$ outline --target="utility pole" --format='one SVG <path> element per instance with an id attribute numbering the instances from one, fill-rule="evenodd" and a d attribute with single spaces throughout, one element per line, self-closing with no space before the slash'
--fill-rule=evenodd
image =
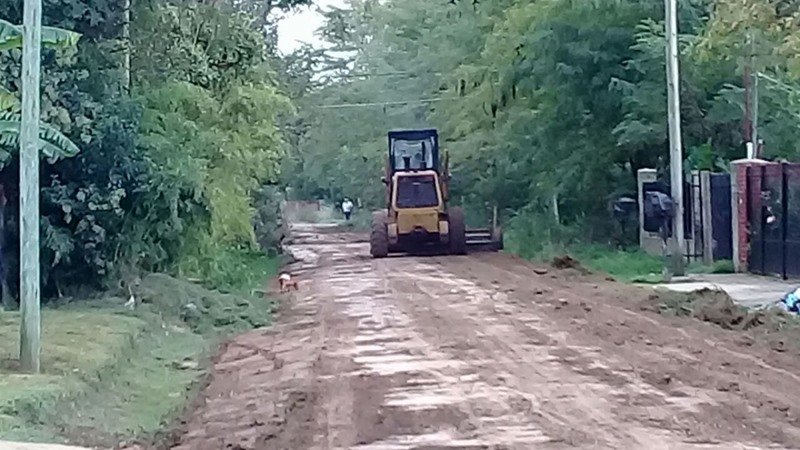
<path id="1" fill-rule="evenodd" d="M 677 26 L 677 0 L 665 0 L 666 36 L 666 57 L 668 96 L 669 135 L 670 150 L 671 194 L 674 205 L 674 211 L 672 241 L 672 274 L 678 276 L 683 276 L 685 272 L 684 251 L 685 244 L 684 233 L 683 182 L 683 162 L 681 134 L 680 87 Z"/>
<path id="2" fill-rule="evenodd" d="M 758 131 L 759 101 L 759 72 L 757 67 L 754 67 L 753 74 L 753 84 L 752 123 L 752 140 L 754 148 L 754 158 L 761 158 Z"/>
<path id="3" fill-rule="evenodd" d="M 759 158 L 758 151 L 759 146 L 758 139 L 758 101 L 759 97 L 758 92 L 759 74 L 758 69 L 755 65 L 755 45 L 752 31 L 748 31 L 747 38 L 747 43 L 749 47 L 749 54 L 744 59 L 744 76 L 743 83 L 744 87 L 745 115 L 743 123 L 744 129 L 743 137 L 745 142 L 747 159 Z"/>
<path id="4" fill-rule="evenodd" d="M 39 137 L 41 38 L 41 0 L 24 0 L 22 76 L 22 111 L 20 141 L 20 300 L 22 320 L 21 325 L 20 358 L 22 370 L 37 374 L 40 370 L 40 313 L 39 218 Z"/>
<path id="5" fill-rule="evenodd" d="M 745 63 L 743 79 L 744 95 L 744 107 L 743 130 L 743 137 L 746 148 L 746 154 L 748 159 L 752 159 L 753 155 L 752 142 L 753 144 L 752 135 L 753 128 L 751 121 L 752 116 L 751 97 L 751 85 L 752 79 L 749 61 Z"/>
<path id="6" fill-rule="evenodd" d="M 761 158 L 760 151 L 760 147 L 758 131 L 759 100 L 759 73 L 756 69 L 753 74 L 753 104 L 752 113 L 753 117 L 752 122 L 752 138 L 754 149 L 754 158 Z"/>
<path id="7" fill-rule="evenodd" d="M 127 94 L 130 95 L 131 81 L 131 57 L 132 45 L 130 35 L 131 7 L 131 0 L 124 0 L 124 9 L 122 31 L 124 49 L 123 64 L 123 86 Z"/>

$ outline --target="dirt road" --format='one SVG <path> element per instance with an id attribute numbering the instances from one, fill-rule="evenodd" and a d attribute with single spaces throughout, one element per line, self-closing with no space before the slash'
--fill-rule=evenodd
<path id="1" fill-rule="evenodd" d="M 537 267 L 500 253 L 455 257 L 368 259 L 367 244 L 353 236 L 320 226 L 297 225 L 291 251 L 300 261 L 292 269 L 301 280 L 301 289 L 287 298 L 275 327 L 246 334 L 227 344 L 218 358 L 204 400 L 189 418 L 177 450 L 278 449 L 430 450 L 435 449 L 717 449 L 798 448 L 800 441 L 800 359 L 797 354 L 773 351 L 739 335 L 702 322 L 664 317 L 638 307 L 648 292 L 570 270 Z"/>

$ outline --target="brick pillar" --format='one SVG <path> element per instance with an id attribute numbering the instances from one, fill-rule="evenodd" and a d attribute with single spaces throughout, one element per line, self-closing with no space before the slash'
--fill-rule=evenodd
<path id="1" fill-rule="evenodd" d="M 748 210 L 758 211 L 761 206 L 760 197 L 761 176 L 760 167 L 770 163 L 766 161 L 742 159 L 731 162 L 731 185 L 733 252 L 733 261 L 736 272 L 748 272 L 749 245 Z M 747 168 L 753 168 L 751 172 L 750 185 L 755 192 L 748 192 Z"/>

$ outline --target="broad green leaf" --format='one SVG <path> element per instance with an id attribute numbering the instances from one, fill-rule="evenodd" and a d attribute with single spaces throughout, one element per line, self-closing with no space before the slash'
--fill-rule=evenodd
<path id="1" fill-rule="evenodd" d="M 19 105 L 17 98 L 11 92 L 0 86 L 0 112 L 8 111 L 14 108 Z"/>
<path id="2" fill-rule="evenodd" d="M 75 32 L 52 27 L 42 27 L 42 45 L 47 48 L 56 48 L 60 49 L 74 47 L 78 42 L 81 36 L 80 34 Z M 22 47 L 23 34 L 21 25 L 15 25 L 7 21 L 0 19 L 0 51 L 13 49 Z"/>
<path id="3" fill-rule="evenodd" d="M 59 159 L 72 157 L 78 154 L 80 150 L 72 141 L 57 130 L 49 125 L 40 122 L 39 136 L 40 148 L 43 155 L 53 162 Z M 5 145 L 18 147 L 21 125 L 21 119 L 19 114 L 6 112 L 0 114 L 0 143 Z"/>

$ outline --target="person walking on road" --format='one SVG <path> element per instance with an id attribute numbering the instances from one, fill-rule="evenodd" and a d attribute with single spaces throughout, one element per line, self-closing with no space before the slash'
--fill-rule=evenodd
<path id="1" fill-rule="evenodd" d="M 342 210 L 347 221 L 350 221 L 351 216 L 353 208 L 353 204 L 350 200 L 349 198 L 345 198 L 345 199 L 342 204 Z"/>

